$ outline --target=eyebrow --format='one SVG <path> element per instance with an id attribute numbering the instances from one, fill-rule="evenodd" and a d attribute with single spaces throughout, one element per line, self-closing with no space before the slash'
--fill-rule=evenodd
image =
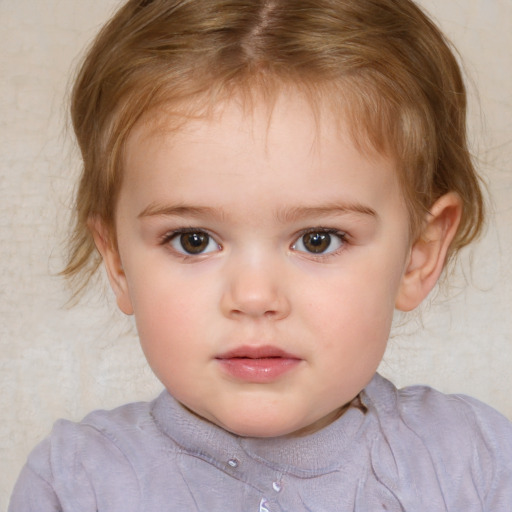
<path id="1" fill-rule="evenodd" d="M 222 208 L 217 208 L 198 206 L 176 205 L 161 205 L 153 203 L 147 206 L 143 211 L 139 213 L 138 218 L 158 216 L 196 217 L 217 217 L 221 218 L 225 216 Z"/>
<path id="2" fill-rule="evenodd" d="M 288 208 L 284 208 L 277 211 L 276 216 L 277 220 L 282 223 L 286 223 L 314 217 L 339 215 L 354 214 L 368 216 L 374 218 L 378 218 L 377 212 L 373 209 L 367 206 L 356 203 L 343 204 L 336 203 L 320 206 L 305 206 Z M 147 206 L 138 216 L 138 218 L 161 216 L 190 217 L 201 218 L 208 217 L 221 219 L 226 217 L 224 209 L 202 206 L 174 205 L 161 205 L 154 203 Z"/>
<path id="3" fill-rule="evenodd" d="M 305 218 L 339 215 L 354 214 L 368 216 L 374 218 L 378 218 L 377 212 L 373 209 L 364 205 L 356 203 L 335 203 L 317 207 L 298 207 L 288 208 L 281 210 L 277 213 L 277 218 L 284 223 L 301 220 Z"/>

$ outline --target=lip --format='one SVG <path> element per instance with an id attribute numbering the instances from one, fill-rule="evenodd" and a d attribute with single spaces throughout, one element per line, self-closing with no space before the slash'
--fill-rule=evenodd
<path id="1" fill-rule="evenodd" d="M 296 356 L 288 353 L 276 347 L 270 346 L 242 346 L 215 357 L 223 371 L 231 377 L 240 380 L 253 383 L 268 383 L 276 380 L 296 367 L 302 360 Z"/>

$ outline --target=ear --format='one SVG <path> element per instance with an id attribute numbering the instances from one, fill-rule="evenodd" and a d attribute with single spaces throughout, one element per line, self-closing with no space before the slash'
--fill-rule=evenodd
<path id="1" fill-rule="evenodd" d="M 434 204 L 426 215 L 422 232 L 412 246 L 395 304 L 396 308 L 402 311 L 409 311 L 417 307 L 426 297 L 434 287 L 444 267 L 447 253 L 451 243 L 457 231 L 462 212 L 462 202 L 457 194 L 450 192 L 440 197 Z"/>
<path id="2" fill-rule="evenodd" d="M 112 239 L 112 235 L 111 231 L 99 217 L 95 217 L 88 220 L 88 226 L 91 232 L 98 250 L 102 257 L 110 284 L 115 294 L 118 307 L 124 313 L 128 315 L 133 314 L 133 309 L 128 288 L 127 281 L 123 268 L 120 256 L 116 245 Z"/>

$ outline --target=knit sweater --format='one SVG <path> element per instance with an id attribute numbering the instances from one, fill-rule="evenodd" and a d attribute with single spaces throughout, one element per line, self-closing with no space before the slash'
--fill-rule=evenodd
<path id="1" fill-rule="evenodd" d="M 154 402 L 129 404 L 109 412 L 96 410 L 79 423 L 59 420 L 50 435 L 32 453 L 20 476 L 12 497 L 9 512 L 294 512 L 376 511 L 442 512 L 510 512 L 512 508 L 512 424 L 491 408 L 473 399 L 458 395 L 444 395 L 430 388 L 417 386 L 398 390 L 388 381 L 377 374 L 360 396 L 363 407 L 349 409 L 337 420 L 321 430 L 302 437 L 265 438 L 246 438 L 234 435 L 198 417 L 179 404 L 165 390 Z"/>

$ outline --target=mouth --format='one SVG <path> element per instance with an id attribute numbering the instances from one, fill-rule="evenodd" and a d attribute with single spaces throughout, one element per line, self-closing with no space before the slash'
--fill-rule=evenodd
<path id="1" fill-rule="evenodd" d="M 243 346 L 215 357 L 225 374 L 237 380 L 255 383 L 268 383 L 278 379 L 295 368 L 300 364 L 301 359 L 278 348 L 270 346 L 253 347 L 251 346 Z"/>

